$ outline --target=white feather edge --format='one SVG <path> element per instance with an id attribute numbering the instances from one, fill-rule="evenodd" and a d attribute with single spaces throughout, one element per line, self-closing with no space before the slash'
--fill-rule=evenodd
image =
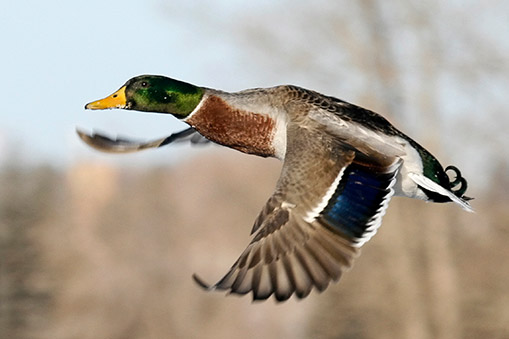
<path id="1" fill-rule="evenodd" d="M 376 234 L 382 223 L 382 219 L 386 212 L 388 208 L 389 203 L 391 199 L 394 195 L 394 191 L 393 187 L 396 181 L 395 177 L 391 182 L 388 188 L 389 192 L 384 198 L 376 214 L 372 218 L 368 224 L 364 234 L 359 238 L 355 240 L 356 242 L 352 245 L 358 248 L 362 246 L 372 238 Z"/>
<path id="2" fill-rule="evenodd" d="M 444 188 L 430 179 L 421 174 L 415 173 L 408 173 L 408 176 L 418 185 L 426 189 L 440 194 L 449 198 L 454 202 L 458 204 L 465 210 L 469 212 L 474 212 L 471 206 L 464 200 L 460 198 L 455 195 L 450 191 Z"/>
<path id="3" fill-rule="evenodd" d="M 343 175 L 344 171 L 346 167 L 342 167 L 332 184 L 326 192 L 319 203 L 302 218 L 307 222 L 310 223 L 314 221 L 326 207 L 329 201 L 335 192 Z"/>

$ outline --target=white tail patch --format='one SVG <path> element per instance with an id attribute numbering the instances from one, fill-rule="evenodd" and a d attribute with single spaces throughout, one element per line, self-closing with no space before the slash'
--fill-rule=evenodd
<path id="1" fill-rule="evenodd" d="M 458 204 L 465 210 L 469 212 L 474 212 L 472 208 L 468 203 L 468 202 L 458 197 L 448 190 L 421 174 L 415 173 L 408 173 L 408 176 L 418 185 L 430 191 L 440 194 L 449 198 L 454 202 Z"/>

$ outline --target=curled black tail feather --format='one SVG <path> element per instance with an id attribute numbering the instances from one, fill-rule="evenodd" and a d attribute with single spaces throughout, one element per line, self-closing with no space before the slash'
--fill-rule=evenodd
<path id="1" fill-rule="evenodd" d="M 445 168 L 445 172 L 449 171 L 449 170 L 453 171 L 455 175 L 454 179 L 450 181 L 449 186 L 450 184 L 450 189 L 454 194 L 455 195 L 460 198 L 467 201 L 473 199 L 473 198 L 465 196 L 464 195 L 468 187 L 466 179 L 462 176 L 460 171 L 457 167 L 450 165 Z M 459 184 L 459 188 L 455 188 L 458 186 Z"/>

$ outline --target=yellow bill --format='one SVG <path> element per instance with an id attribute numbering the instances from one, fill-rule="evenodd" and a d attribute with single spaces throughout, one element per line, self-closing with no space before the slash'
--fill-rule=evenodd
<path id="1" fill-rule="evenodd" d="M 85 109 L 91 109 L 96 110 L 101 109 L 124 108 L 126 107 L 126 97 L 125 93 L 126 87 L 124 86 L 111 95 L 103 99 L 91 102 L 85 105 Z"/>

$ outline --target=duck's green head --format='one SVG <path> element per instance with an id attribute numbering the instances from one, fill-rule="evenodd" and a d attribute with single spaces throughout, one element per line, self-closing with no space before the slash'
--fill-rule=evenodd
<path id="1" fill-rule="evenodd" d="M 168 113 L 173 115 L 180 119 L 187 117 L 199 104 L 203 96 L 204 90 L 199 87 L 183 82 L 162 76 L 150 75 L 141 75 L 128 80 L 119 90 L 106 98 L 89 103 L 84 107 L 87 109 L 110 109 L 117 108 L 160 113 Z"/>

